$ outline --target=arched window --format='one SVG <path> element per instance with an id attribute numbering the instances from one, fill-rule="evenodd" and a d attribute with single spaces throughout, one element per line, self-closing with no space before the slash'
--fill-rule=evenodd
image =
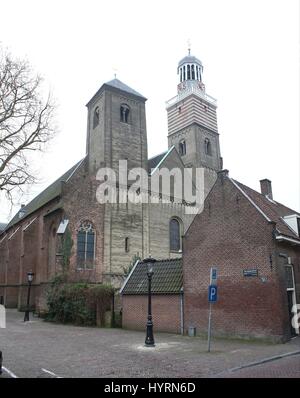
<path id="1" fill-rule="evenodd" d="M 92 223 L 88 221 L 83 221 L 80 226 L 77 233 L 77 269 L 94 269 L 95 251 L 95 231 Z"/>
<path id="2" fill-rule="evenodd" d="M 129 123 L 129 119 L 130 109 L 128 105 L 124 104 L 122 104 L 120 108 L 120 118 L 121 122 L 125 123 Z"/>
<path id="3" fill-rule="evenodd" d="M 185 140 L 182 140 L 179 144 L 179 154 L 182 156 L 186 155 L 186 144 Z"/>
<path id="4" fill-rule="evenodd" d="M 170 235 L 170 251 L 177 252 L 181 251 L 181 224 L 179 220 L 175 218 L 172 218 L 170 221 L 169 231 Z"/>
<path id="5" fill-rule="evenodd" d="M 186 66 L 184 66 L 183 69 L 183 79 L 185 82 L 186 78 Z"/>
<path id="6" fill-rule="evenodd" d="M 209 139 L 207 138 L 205 138 L 205 143 L 204 141 L 205 149 L 205 154 L 211 156 L 212 154 L 211 144 Z"/>
<path id="7" fill-rule="evenodd" d="M 94 111 L 93 118 L 93 128 L 94 128 L 99 124 L 99 120 L 100 114 L 99 107 L 97 106 Z"/>

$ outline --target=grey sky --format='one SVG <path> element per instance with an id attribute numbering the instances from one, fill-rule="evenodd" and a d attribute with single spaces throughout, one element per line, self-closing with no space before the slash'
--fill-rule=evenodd
<path id="1" fill-rule="evenodd" d="M 51 89 L 58 103 L 57 122 L 60 131 L 45 154 L 35 159 L 35 166 L 42 182 L 32 188 L 19 204 L 28 201 L 85 155 L 86 113 L 85 105 L 103 83 L 114 78 L 115 68 L 119 79 L 147 97 L 147 124 L 149 157 L 167 149 L 167 120 L 165 108 L 165 101 L 176 95 L 177 77 L 177 63 L 187 52 L 187 39 L 191 41 L 192 54 L 200 58 L 204 66 L 204 80 L 208 94 L 218 98 L 218 121 L 224 168 L 228 168 L 232 177 L 255 189 L 259 189 L 259 179 L 268 178 L 273 181 L 273 198 L 299 211 L 299 0 L 277 0 L 192 0 L 185 2 L 174 0 L 153 1 L 129 0 L 91 1 L 44 0 L 8 1 L 0 0 L 2 18 L 0 28 L 0 40 L 13 54 L 21 57 L 26 56 L 37 71 L 44 76 L 45 82 Z M 9 219 L 9 206 L 0 196 L 0 222 Z"/>

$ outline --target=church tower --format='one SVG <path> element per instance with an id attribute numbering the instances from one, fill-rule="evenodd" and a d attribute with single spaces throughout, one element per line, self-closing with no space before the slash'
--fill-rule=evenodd
<path id="1" fill-rule="evenodd" d="M 98 91 L 87 104 L 88 111 L 87 130 L 87 146 L 88 164 L 89 172 L 93 174 L 101 167 L 109 167 L 118 172 L 119 160 L 128 160 L 128 170 L 135 167 L 142 167 L 147 170 L 147 144 L 146 123 L 145 106 L 146 98 L 116 78 L 102 85 Z"/>
<path id="2" fill-rule="evenodd" d="M 219 139 L 216 110 L 217 106 L 216 99 L 207 94 L 203 80 L 203 66 L 201 61 L 190 54 L 190 48 L 189 53 L 179 62 L 177 70 L 179 78 L 177 89 L 178 95 L 166 102 L 166 106 L 168 117 L 168 144 L 169 148 L 174 145 L 182 158 L 183 163 L 187 167 L 203 167 L 208 170 L 217 171 L 222 169 L 222 159 L 220 153 Z"/>

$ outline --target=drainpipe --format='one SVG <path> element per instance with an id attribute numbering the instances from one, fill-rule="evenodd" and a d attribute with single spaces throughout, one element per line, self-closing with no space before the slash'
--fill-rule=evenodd
<path id="1" fill-rule="evenodd" d="M 184 297 L 184 293 L 183 286 L 180 291 L 180 325 L 181 335 L 184 335 L 184 303 L 183 301 Z"/>

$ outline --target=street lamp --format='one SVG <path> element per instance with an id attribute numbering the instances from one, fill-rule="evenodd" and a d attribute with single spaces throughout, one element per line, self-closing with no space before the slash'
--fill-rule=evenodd
<path id="1" fill-rule="evenodd" d="M 153 264 L 157 261 L 149 255 L 150 256 L 142 261 L 147 264 L 148 268 L 147 272 L 148 282 L 148 315 L 146 327 L 146 335 L 145 346 L 148 347 L 154 347 L 155 345 L 153 333 L 152 311 L 151 308 L 151 284 L 153 273 Z"/>
<path id="2" fill-rule="evenodd" d="M 31 285 L 33 280 L 34 274 L 33 272 L 29 271 L 28 273 L 27 271 L 28 288 L 27 303 L 27 307 L 25 312 L 24 321 L 24 322 L 29 321 L 29 317 L 30 301 L 30 295 Z"/>

